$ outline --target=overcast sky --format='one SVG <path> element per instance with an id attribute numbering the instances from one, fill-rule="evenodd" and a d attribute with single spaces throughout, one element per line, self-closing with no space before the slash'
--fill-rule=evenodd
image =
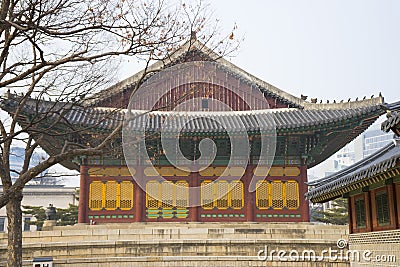
<path id="1" fill-rule="evenodd" d="M 246 71 L 296 96 L 304 95 L 330 101 L 367 96 L 376 95 L 382 92 L 386 102 L 400 101 L 400 1 L 370 0 L 344 1 L 345 0 L 326 1 L 315 0 L 310 1 L 234 0 L 209 1 L 211 11 L 220 21 L 221 30 L 227 32 L 236 24 L 238 28 L 236 37 L 245 36 L 235 57 L 228 59 Z M 121 70 L 120 79 L 126 78 L 139 70 L 134 67 L 132 62 L 129 67 Z M 309 173 L 321 174 L 317 167 Z"/>
<path id="2" fill-rule="evenodd" d="M 399 87 L 400 75 L 400 1 L 372 1 L 368 0 L 350 1 L 239 1 L 234 0 L 224 1 L 218 0 L 210 3 L 215 15 L 221 18 L 222 27 L 229 29 L 235 22 L 245 37 L 237 56 L 231 61 L 249 72 L 296 96 L 303 94 L 322 99 L 344 99 L 375 95 L 381 91 L 387 102 L 400 101 Z"/>
<path id="3" fill-rule="evenodd" d="M 375 95 L 381 91 L 387 102 L 399 101 L 400 69 L 400 1 L 376 0 L 336 1 L 306 1 L 238 0 L 209 1 L 211 11 L 214 10 L 214 16 L 220 19 L 220 28 L 227 33 L 235 23 L 238 27 L 237 36 L 245 36 L 236 57 L 228 59 L 246 71 L 296 96 L 304 95 L 330 101 Z M 119 79 L 125 78 L 140 70 L 131 64 L 122 67 Z"/>
<path id="4" fill-rule="evenodd" d="M 246 71 L 296 96 L 302 94 L 325 100 L 337 100 L 375 95 L 382 92 L 387 102 L 400 101 L 399 91 L 400 49 L 400 1 L 372 0 L 344 1 L 339 0 L 329 1 L 295 1 L 249 0 L 245 1 L 233 0 L 209 0 L 209 4 L 214 13 L 215 18 L 219 18 L 221 29 L 225 33 L 230 31 L 235 23 L 238 27 L 237 35 L 245 37 L 235 57 L 228 59 Z M 125 78 L 136 72 L 134 64 L 127 68 L 121 70 L 121 78 Z"/>
<path id="5" fill-rule="evenodd" d="M 296 96 L 304 95 L 330 101 L 367 96 L 382 94 L 388 103 L 400 100 L 400 1 L 370 0 L 345 1 L 341 0 L 329 1 L 308 1 L 236 0 L 208 1 L 215 17 L 219 19 L 221 30 L 227 32 L 237 25 L 236 37 L 245 36 L 235 57 L 228 59 L 244 70 Z M 127 78 L 141 69 L 140 65 L 131 62 L 122 66 L 119 79 Z M 308 172 L 320 177 L 324 172 L 325 166 L 318 166 Z M 74 179 L 68 185 L 79 185 L 78 179 Z"/>
<path id="6" fill-rule="evenodd" d="M 215 18 L 219 18 L 221 30 L 226 33 L 236 24 L 238 29 L 235 37 L 244 36 L 236 56 L 228 59 L 246 71 L 296 96 L 304 95 L 330 101 L 367 96 L 382 94 L 387 102 L 399 101 L 400 69 L 400 1 L 377 0 L 335 1 L 295 1 L 249 0 L 245 1 L 233 0 L 208 1 Z M 129 77 L 142 67 L 138 64 L 132 62 L 121 68 L 119 79 Z"/>
<path id="7" fill-rule="evenodd" d="M 210 2 L 211 7 L 219 18 L 223 29 L 229 29 L 236 23 L 240 34 L 246 36 L 237 54 L 231 61 L 240 67 L 260 78 L 296 96 L 303 94 L 325 100 L 337 100 L 375 95 L 382 92 L 386 102 L 400 101 L 400 1 L 375 1 L 369 0 L 347 1 L 338 0 L 332 1 L 257 1 L 219 0 Z M 325 167 L 318 166 L 309 172 L 321 177 Z"/>
<path id="8" fill-rule="evenodd" d="M 375 95 L 381 91 L 387 102 L 400 101 L 400 1 L 373 1 L 369 0 L 349 1 L 273 1 L 220 1 L 210 3 L 216 14 L 221 20 L 222 29 L 230 29 L 235 22 L 237 24 L 239 33 L 245 37 L 237 54 L 231 61 L 240 67 L 266 81 L 296 96 L 303 94 L 325 100 L 337 100 Z M 310 170 L 309 173 L 321 177 L 329 166 L 328 162 Z"/>

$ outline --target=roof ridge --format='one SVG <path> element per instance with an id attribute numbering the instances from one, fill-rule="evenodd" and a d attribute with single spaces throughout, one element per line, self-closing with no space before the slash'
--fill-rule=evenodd
<path id="1" fill-rule="evenodd" d="M 306 102 L 302 105 L 304 105 L 304 109 L 352 109 L 357 108 L 374 105 L 383 105 L 384 103 L 384 97 L 382 96 L 378 96 L 373 98 L 346 102 L 332 103 L 314 103 Z"/>
<path id="2" fill-rule="evenodd" d="M 219 114 L 223 115 L 230 114 L 249 114 L 268 113 L 291 112 L 299 112 L 307 110 L 319 111 L 328 110 L 343 110 L 343 108 L 329 109 L 309 109 L 287 108 L 275 108 L 271 109 L 267 109 L 247 110 L 241 110 L 213 111 L 191 110 L 187 111 L 183 110 L 167 110 L 169 111 L 161 110 L 154 110 L 149 113 L 156 114 L 195 114 L 199 113 L 206 114 Z M 109 111 L 113 112 L 118 110 L 120 112 L 124 113 L 128 111 L 135 112 L 144 112 L 142 113 L 148 112 L 147 110 L 135 109 L 120 108 L 108 107 L 94 106 L 90 107 L 76 106 L 77 108 L 81 108 L 85 110 L 92 109 L 90 110 L 95 110 L 108 112 Z M 368 108 L 372 106 L 364 105 L 356 108 Z M 356 109 L 355 107 L 350 109 Z M 53 102 L 48 102 L 51 103 Z"/>
<path id="3" fill-rule="evenodd" d="M 391 111 L 395 111 L 400 112 L 400 101 L 396 101 L 398 102 L 389 103 L 384 105 L 387 110 Z"/>

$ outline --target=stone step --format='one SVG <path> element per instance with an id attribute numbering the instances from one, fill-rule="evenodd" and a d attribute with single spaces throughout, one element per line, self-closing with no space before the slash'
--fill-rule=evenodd
<path id="1" fill-rule="evenodd" d="M 203 228 L 207 228 L 211 229 L 216 228 L 220 228 L 224 229 L 231 228 L 236 228 L 279 229 L 308 229 L 312 230 L 323 229 L 327 229 L 327 225 L 318 223 L 311 223 L 307 222 L 299 223 L 283 223 L 261 222 L 263 223 L 255 222 L 246 222 L 224 223 L 220 223 L 216 222 L 210 223 L 186 222 L 182 223 L 170 222 L 140 222 L 136 223 L 116 223 L 93 225 L 83 224 L 79 224 L 72 226 L 58 226 L 54 227 L 54 230 L 60 230 L 68 228 L 79 229 L 87 229 L 104 228 L 105 226 L 109 229 L 144 229 L 148 228 L 153 229 L 170 229 Z M 342 229 L 344 226 L 333 225 L 329 225 L 329 230 Z"/>
<path id="2" fill-rule="evenodd" d="M 57 259 L 68 258 L 75 258 L 88 257 L 95 258 L 107 256 L 110 257 L 116 257 L 161 256 L 173 256 L 173 255 L 186 256 L 256 256 L 259 250 L 265 249 L 265 246 L 276 251 L 281 250 L 290 251 L 294 249 L 301 251 L 307 250 L 311 248 L 316 251 L 321 251 L 330 247 L 335 248 L 336 243 L 328 240 L 306 240 L 302 239 L 294 240 L 271 240 L 267 239 L 263 240 L 250 240 L 246 239 L 240 240 L 170 240 L 156 241 L 152 240 L 140 241 L 127 241 L 123 240 L 119 241 L 79 241 L 77 239 L 66 242 L 60 242 L 26 243 L 23 245 L 24 251 L 24 259 L 31 259 L 34 257 L 42 257 L 55 254 Z M 0 251 L 6 251 L 6 246 L 0 245 Z"/>
<path id="3" fill-rule="evenodd" d="M 291 240 L 299 239 L 312 240 L 318 239 L 325 240 L 337 240 L 338 236 L 344 238 L 348 236 L 347 226 L 331 226 L 296 224 L 267 224 L 263 223 L 255 224 L 220 224 L 166 224 L 163 229 L 160 224 L 141 224 L 133 226 L 124 224 L 119 228 L 112 224 L 106 225 L 81 225 L 62 227 L 55 227 L 56 230 L 48 231 L 24 232 L 23 237 L 25 243 L 46 242 L 66 242 L 74 240 L 85 240 L 89 241 L 104 240 L 168 240 L 172 239 L 177 240 L 191 240 L 234 239 L 265 240 L 263 239 L 278 240 L 282 239 Z M 6 240 L 6 234 L 0 234 L 0 240 Z"/>
<path id="4" fill-rule="evenodd" d="M 151 265 L 141 265 L 139 258 L 146 259 L 146 263 L 152 263 L 151 259 L 167 259 L 164 257 L 181 257 L 193 259 L 198 258 L 193 266 L 273 266 L 268 262 L 243 260 L 254 256 L 267 245 L 270 250 L 282 250 L 290 251 L 294 249 L 301 251 L 310 250 L 320 251 L 336 247 L 337 240 L 342 238 L 347 240 L 348 226 L 317 225 L 313 224 L 237 223 L 225 224 L 213 223 L 175 223 L 171 224 L 157 223 L 133 223 L 131 224 L 81 225 L 58 227 L 50 231 L 24 232 L 23 237 L 23 257 L 26 261 L 24 266 L 29 266 L 33 257 L 54 256 L 56 265 L 64 267 L 68 265 L 96 267 L 101 266 L 112 266 L 105 259 L 121 259 L 117 266 L 153 266 Z M 7 234 L 0 234 L 0 267 L 5 261 L 7 246 Z M 347 262 L 339 262 L 337 266 L 327 262 L 318 262 L 318 266 L 329 267 L 348 267 Z M 227 257 L 225 263 L 222 259 L 218 264 L 210 260 L 216 257 Z M 156 267 L 162 266 L 160 260 L 153 260 Z M 177 262 L 171 261 L 172 266 L 179 266 Z M 288 265 L 275 265 L 278 266 L 293 266 L 291 261 Z M 96 262 L 101 259 L 104 263 Z M 236 260 L 229 261 L 229 257 Z M 298 266 L 310 266 L 302 264 Z"/>

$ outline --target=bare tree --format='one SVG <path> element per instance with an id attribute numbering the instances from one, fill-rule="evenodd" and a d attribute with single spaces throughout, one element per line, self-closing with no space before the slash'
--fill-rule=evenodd
<path id="1" fill-rule="evenodd" d="M 54 1 L 36 0 L 2 0 L 0 10 L 0 69 L 0 92 L 7 93 L 2 99 L 1 105 L 15 105 L 7 118 L 1 113 L 0 130 L 0 174 L 3 190 L 0 200 L 0 207 L 6 206 L 8 221 L 8 266 L 22 266 L 22 216 L 21 210 L 22 190 L 27 183 L 54 165 L 84 155 L 99 155 L 111 147 L 109 143 L 115 135 L 120 134 L 122 123 L 111 133 L 86 143 L 65 142 L 62 149 L 32 166 L 31 159 L 36 149 L 40 148 L 40 141 L 44 138 L 78 134 L 86 130 L 73 128 L 57 129 L 57 122 L 64 121 L 71 111 L 81 111 L 87 109 L 84 103 L 88 97 L 96 97 L 96 92 L 109 85 L 114 80 L 115 71 L 122 56 L 128 56 L 144 61 L 146 68 L 139 80 L 144 79 L 148 74 L 147 67 L 154 60 L 166 58 L 194 32 L 201 41 L 212 48 L 217 48 L 221 55 L 228 53 L 233 46 L 226 43 L 233 38 L 233 32 L 224 37 L 217 34 L 216 22 L 210 19 L 210 14 L 201 2 L 169 6 L 161 0 L 157 1 L 94 0 L 88 1 L 64 0 Z M 14 183 L 11 177 L 10 161 L 11 149 L 15 143 L 24 144 L 23 165 Z M 19 118 L 28 111 L 31 112 L 23 124 Z M 96 124 L 108 119 L 111 113 L 106 113 Z M 47 122 L 47 129 L 35 127 L 40 123 Z M 42 102 L 51 103 L 43 109 Z"/>

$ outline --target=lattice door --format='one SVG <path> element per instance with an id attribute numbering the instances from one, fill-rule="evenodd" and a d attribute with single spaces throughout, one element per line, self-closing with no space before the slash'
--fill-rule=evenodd
<path id="1" fill-rule="evenodd" d="M 101 210 L 103 206 L 103 186 L 104 184 L 100 181 L 92 181 L 94 182 L 90 183 L 89 194 L 89 208 L 92 210 Z"/>
<path id="2" fill-rule="evenodd" d="M 271 194 L 270 192 L 271 198 L 271 205 L 273 209 L 283 209 L 284 205 L 283 190 L 283 185 L 282 181 L 272 181 L 270 185 L 271 187 Z"/>
<path id="3" fill-rule="evenodd" d="M 256 204 L 259 209 L 267 209 L 270 207 L 269 200 L 269 184 L 267 181 L 263 180 L 262 181 L 258 181 L 256 185 Z"/>
<path id="4" fill-rule="evenodd" d="M 286 191 L 286 207 L 289 209 L 297 209 L 299 206 L 299 193 L 298 182 L 296 181 L 288 181 L 285 183 Z"/>

